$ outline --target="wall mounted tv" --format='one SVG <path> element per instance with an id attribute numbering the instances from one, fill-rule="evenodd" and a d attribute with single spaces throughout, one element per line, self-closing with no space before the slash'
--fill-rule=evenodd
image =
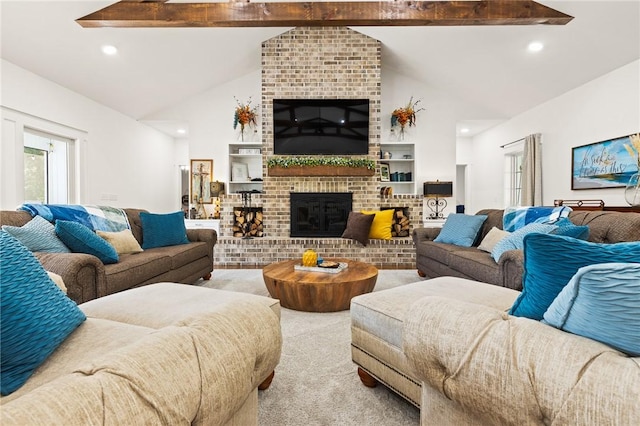
<path id="1" fill-rule="evenodd" d="M 274 138 L 274 154 L 285 155 L 365 155 L 369 153 L 369 99 L 273 99 Z"/>

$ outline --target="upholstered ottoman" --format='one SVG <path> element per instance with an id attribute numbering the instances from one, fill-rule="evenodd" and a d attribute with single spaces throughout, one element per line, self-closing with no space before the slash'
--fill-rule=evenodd
<path id="1" fill-rule="evenodd" d="M 438 296 L 485 305 L 505 311 L 510 308 L 519 292 L 505 288 L 492 286 L 492 292 L 487 292 L 485 287 L 474 281 L 453 277 L 441 277 L 354 297 L 351 301 L 351 323 L 352 341 L 351 345 L 353 362 L 359 366 L 358 373 L 365 386 L 375 387 L 379 381 L 417 407 L 420 407 L 421 395 L 421 384 L 412 372 L 402 349 L 402 337 L 403 323 L 409 307 L 415 301 L 426 296 Z"/>

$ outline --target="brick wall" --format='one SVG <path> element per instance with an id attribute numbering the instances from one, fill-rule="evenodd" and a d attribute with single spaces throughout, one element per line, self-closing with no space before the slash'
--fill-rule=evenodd
<path id="1" fill-rule="evenodd" d="M 366 247 L 352 241 L 334 238 L 328 239 L 289 238 L 289 192 L 353 192 L 353 210 L 378 209 L 382 207 L 408 207 L 412 225 L 422 222 L 422 197 L 404 195 L 381 199 L 380 192 L 379 170 L 371 177 L 268 177 L 266 162 L 273 153 L 272 103 L 274 98 L 334 98 L 369 99 L 370 128 L 369 158 L 378 160 L 380 148 L 381 42 L 345 27 L 303 28 L 294 29 L 262 43 L 262 90 L 261 103 L 263 170 L 263 193 L 252 195 L 252 206 L 264 208 L 264 238 L 245 240 L 232 237 L 230 226 L 234 207 L 241 205 L 241 197 L 236 194 L 227 194 L 222 203 L 221 235 L 215 253 L 215 267 L 260 267 L 275 261 L 300 256 L 305 248 L 317 248 L 323 257 L 349 257 L 373 263 L 379 267 L 396 268 L 415 268 L 415 249 L 410 238 L 399 238 L 389 242 L 377 241 Z"/>

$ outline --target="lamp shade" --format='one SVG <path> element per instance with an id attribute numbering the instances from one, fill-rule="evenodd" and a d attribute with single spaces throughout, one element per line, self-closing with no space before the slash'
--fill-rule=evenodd
<path id="1" fill-rule="evenodd" d="M 221 182 L 216 180 L 216 181 L 210 183 L 210 187 L 211 197 L 219 197 L 225 193 L 225 187 L 224 182 Z"/>
<path id="2" fill-rule="evenodd" d="M 453 194 L 453 183 L 450 181 L 430 181 L 423 183 L 423 193 L 425 197 L 451 197 Z"/>

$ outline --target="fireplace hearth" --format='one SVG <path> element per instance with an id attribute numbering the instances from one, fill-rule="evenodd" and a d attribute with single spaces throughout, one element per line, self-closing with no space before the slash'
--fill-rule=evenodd
<path id="1" fill-rule="evenodd" d="M 349 213 L 352 209 L 352 193 L 290 193 L 290 203 L 291 207 L 290 222 L 290 237 L 340 237 L 345 229 Z"/>

